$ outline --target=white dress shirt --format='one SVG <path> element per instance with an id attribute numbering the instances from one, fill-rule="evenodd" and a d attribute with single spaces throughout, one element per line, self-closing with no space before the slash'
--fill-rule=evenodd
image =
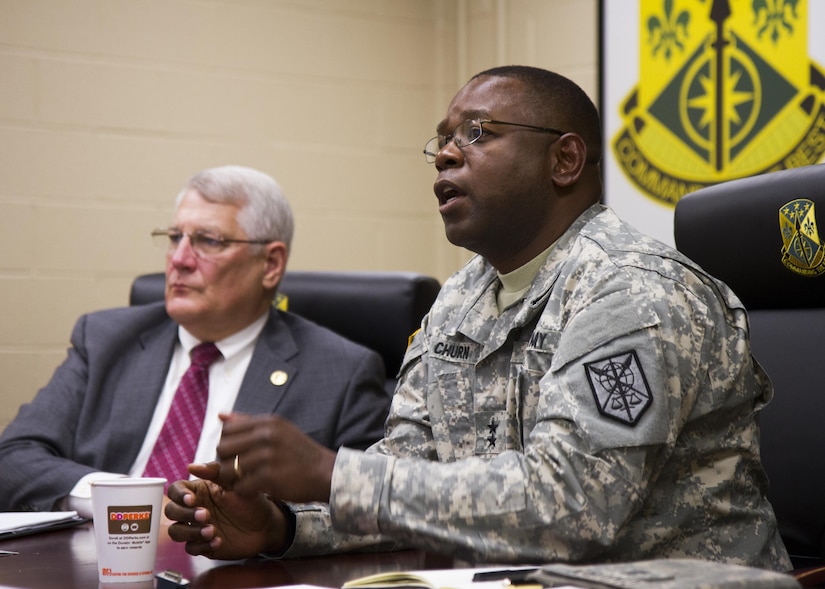
<path id="1" fill-rule="evenodd" d="M 235 334 L 215 343 L 223 356 L 209 367 L 209 394 L 204 423 L 194 461 L 199 464 L 216 460 L 216 448 L 220 438 L 222 426 L 217 414 L 231 412 L 259 336 L 269 316 L 266 312 L 261 318 Z M 179 327 L 178 338 L 162 392 L 159 398 L 142 446 L 128 475 L 103 472 L 90 473 L 79 480 L 66 499 L 65 509 L 77 511 L 83 517 L 92 517 L 90 482 L 127 476 L 138 477 L 142 476 L 152 450 L 161 431 L 180 381 L 190 364 L 190 352 L 200 341 L 182 327 Z"/>

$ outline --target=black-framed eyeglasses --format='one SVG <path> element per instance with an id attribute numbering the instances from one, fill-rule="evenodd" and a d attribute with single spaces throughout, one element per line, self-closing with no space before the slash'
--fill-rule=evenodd
<path id="1" fill-rule="evenodd" d="M 231 245 L 240 243 L 249 244 L 268 244 L 272 240 L 253 240 L 231 239 L 201 231 L 185 232 L 173 228 L 153 230 L 151 234 L 154 242 L 160 247 L 170 252 L 176 250 L 184 236 L 188 238 L 191 247 L 196 255 L 201 258 L 208 258 L 218 255 Z"/>
<path id="2" fill-rule="evenodd" d="M 427 163 L 434 163 L 438 154 L 451 140 L 457 147 L 462 148 L 472 144 L 479 140 L 485 133 L 484 124 L 492 124 L 507 125 L 525 128 L 541 132 L 557 134 L 561 136 L 568 132 L 558 129 L 518 123 L 487 119 L 466 119 L 455 128 L 450 135 L 437 135 L 426 142 L 423 152 Z"/>

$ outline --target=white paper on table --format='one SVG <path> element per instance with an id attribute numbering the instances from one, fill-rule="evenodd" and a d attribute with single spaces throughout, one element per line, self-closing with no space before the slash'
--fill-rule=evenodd
<path id="1" fill-rule="evenodd" d="M 76 511 L 58 511 L 56 512 L 0 512 L 0 539 L 31 534 L 33 533 L 77 525 L 88 520 L 78 515 Z"/>

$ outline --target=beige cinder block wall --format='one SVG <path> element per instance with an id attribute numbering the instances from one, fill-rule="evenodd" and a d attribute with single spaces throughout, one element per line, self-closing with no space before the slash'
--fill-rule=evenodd
<path id="1" fill-rule="evenodd" d="M 0 0 L 0 245 L 4 254 L 0 260 L 0 431 L 47 380 L 64 357 L 71 328 L 80 313 L 126 304 L 129 285 L 134 275 L 163 269 L 163 255 L 152 246 L 148 231 L 169 221 L 174 195 L 188 176 L 205 167 L 230 163 L 253 166 L 272 174 L 282 185 L 295 210 L 297 229 L 290 265 L 291 269 L 410 270 L 445 278 L 469 256 L 446 242 L 430 188 L 435 175 L 420 153 L 455 90 L 475 71 L 503 63 L 525 63 L 554 69 L 577 79 L 595 100 L 597 89 L 597 0 L 71 0 Z"/>

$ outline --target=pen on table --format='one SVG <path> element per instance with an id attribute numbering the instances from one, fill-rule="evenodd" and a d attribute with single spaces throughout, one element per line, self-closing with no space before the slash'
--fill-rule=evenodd
<path id="1" fill-rule="evenodd" d="M 0 556 L 8 556 L 19 555 L 19 552 L 13 551 L 4 550 L 0 550 Z"/>
<path id="2" fill-rule="evenodd" d="M 527 575 L 536 572 L 537 568 L 525 568 L 523 569 L 507 569 L 486 571 L 482 571 L 474 574 L 471 582 L 480 582 L 500 580 L 507 580 L 514 585 L 528 583 L 535 583 L 535 581 L 527 579 Z"/>

